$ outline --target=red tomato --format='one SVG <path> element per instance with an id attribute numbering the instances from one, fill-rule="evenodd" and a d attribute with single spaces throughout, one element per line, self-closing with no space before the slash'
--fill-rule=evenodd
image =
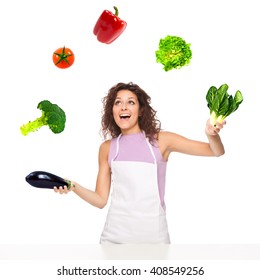
<path id="1" fill-rule="evenodd" d="M 56 66 L 63 69 L 70 67 L 74 62 L 75 56 L 74 58 L 74 53 L 68 48 L 65 47 L 65 46 L 62 48 L 58 48 L 53 54 L 53 61 Z"/>

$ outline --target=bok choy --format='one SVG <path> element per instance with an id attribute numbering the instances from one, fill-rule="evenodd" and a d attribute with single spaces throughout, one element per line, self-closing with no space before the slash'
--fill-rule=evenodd
<path id="1" fill-rule="evenodd" d="M 243 99 L 242 93 L 238 90 L 236 92 L 234 96 L 228 94 L 228 85 L 226 84 L 222 84 L 218 89 L 214 86 L 211 86 L 208 91 L 206 96 L 207 104 L 207 105 L 210 110 L 210 123 L 215 126 L 218 121 L 220 123 L 223 122 L 226 117 L 238 109 L 239 105 L 242 103 Z"/>

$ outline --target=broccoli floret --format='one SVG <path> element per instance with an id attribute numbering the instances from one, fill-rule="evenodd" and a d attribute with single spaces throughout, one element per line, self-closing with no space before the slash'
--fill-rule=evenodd
<path id="1" fill-rule="evenodd" d="M 28 123 L 21 126 L 20 130 L 23 135 L 27 135 L 31 132 L 35 132 L 36 131 L 43 126 L 49 126 L 52 132 L 56 134 L 60 133 L 64 130 L 66 121 L 66 117 L 65 113 L 57 104 L 53 104 L 49 101 L 47 100 L 43 100 L 38 104 L 37 108 L 41 110 L 42 112 L 42 116 L 38 118 L 33 121 L 29 121 Z"/>

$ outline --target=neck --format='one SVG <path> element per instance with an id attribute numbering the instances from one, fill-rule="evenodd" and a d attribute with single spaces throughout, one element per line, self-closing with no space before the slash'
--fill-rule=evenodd
<path id="1" fill-rule="evenodd" d="M 121 132 L 123 135 L 134 134 L 140 133 L 143 131 L 138 127 L 131 129 L 124 129 L 126 130 L 122 129 L 121 128 Z"/>

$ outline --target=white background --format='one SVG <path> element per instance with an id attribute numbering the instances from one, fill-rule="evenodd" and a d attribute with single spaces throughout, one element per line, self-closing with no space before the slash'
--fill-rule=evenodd
<path id="1" fill-rule="evenodd" d="M 101 210 L 87 204 L 73 193 L 61 196 L 52 191 L 33 188 L 25 180 L 25 176 L 34 170 L 45 170 L 76 181 L 89 188 L 94 189 L 98 167 L 97 160 L 98 149 L 103 140 L 99 132 L 103 98 L 110 87 L 119 82 L 136 82 L 152 97 L 152 106 L 157 110 L 163 129 L 176 132 L 190 138 L 206 141 L 204 129 L 209 113 L 204 96 L 211 85 L 218 87 L 225 82 L 229 85 L 229 94 L 233 95 L 238 88 L 244 95 L 244 101 L 238 111 L 229 117 L 221 135 L 227 153 L 221 158 L 203 158 L 177 154 L 171 155 L 168 166 L 166 193 L 167 214 L 172 244 L 260 243 L 259 216 L 260 211 L 259 194 L 259 132 L 258 113 L 260 100 L 259 77 L 259 27 L 260 23 L 257 1 L 199 0 L 174 1 L 168 0 L 136 1 L 111 1 L 55 0 L 51 1 L 11 0 L 0 3 L 1 69 L 0 87 L 1 101 L 0 119 L 1 123 L 1 142 L 0 243 L 7 244 L 71 244 L 98 244 L 108 208 Z M 179 36 L 191 44 L 193 55 L 190 65 L 178 70 L 164 71 L 161 64 L 156 63 L 155 54 L 160 39 L 168 35 Z M 55 135 L 46 126 L 27 136 L 22 136 L 19 129 L 21 125 L 40 116 L 37 104 L 45 98 L 63 108 L 67 116 L 66 128 L 62 134 Z M 93 34 L 93 27 L 104 8 L 113 11 L 114 4 L 119 8 L 119 16 L 128 23 L 126 31 L 110 45 L 99 43 Z M 75 52 L 75 63 L 70 69 L 61 70 L 52 64 L 52 52 L 65 45 Z"/>

